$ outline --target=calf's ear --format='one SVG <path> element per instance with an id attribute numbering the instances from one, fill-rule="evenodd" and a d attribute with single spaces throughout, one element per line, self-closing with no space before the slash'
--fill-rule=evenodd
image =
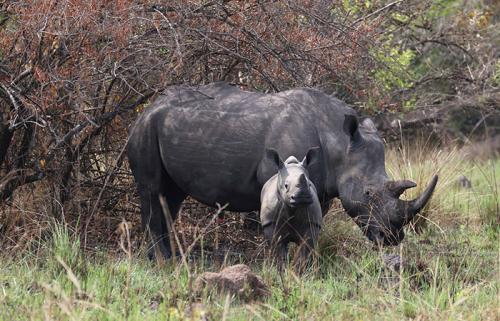
<path id="1" fill-rule="evenodd" d="M 306 155 L 302 161 L 302 165 L 307 168 L 307 167 L 316 162 L 319 160 L 320 150 L 320 148 L 318 147 L 313 147 L 311 148 L 310 148 L 306 154 Z"/>
<path id="2" fill-rule="evenodd" d="M 279 168 L 277 169 L 281 169 L 284 167 L 284 163 L 280 157 L 277 151 L 273 149 L 266 149 L 266 158 L 268 159 L 274 164 Z"/>

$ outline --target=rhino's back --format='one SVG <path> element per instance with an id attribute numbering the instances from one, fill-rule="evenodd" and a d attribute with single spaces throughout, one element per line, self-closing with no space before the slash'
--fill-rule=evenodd
<path id="1" fill-rule="evenodd" d="M 334 125 L 328 117 L 339 112 L 339 107 L 323 101 L 327 96 L 316 91 L 307 89 L 297 89 L 275 94 L 267 94 L 248 92 L 224 83 L 216 83 L 211 85 L 196 87 L 176 86 L 170 88 L 151 105 L 138 120 L 134 130 L 143 138 L 136 138 L 134 145 L 141 146 L 141 141 L 153 136 L 158 141 L 162 162 L 167 172 L 183 191 L 204 203 L 211 205 L 217 203 L 230 203 L 229 209 L 243 211 L 259 209 L 259 196 L 262 185 L 273 173 L 267 170 L 257 178 L 263 154 L 266 147 L 276 148 L 282 155 L 296 155 L 302 158 L 309 148 L 320 144 L 317 126 L 323 122 L 325 127 Z M 148 152 L 144 151 L 141 157 L 147 157 Z"/>
<path id="2" fill-rule="evenodd" d="M 259 204 L 258 195 L 260 187 L 254 175 L 264 148 L 265 137 L 270 127 L 270 109 L 260 104 L 255 104 L 256 100 L 263 98 L 262 94 L 246 92 L 225 84 L 216 84 L 198 88 L 173 88 L 165 93 L 156 112 L 161 120 L 155 124 L 163 163 L 168 173 L 180 188 L 196 199 L 209 205 L 229 203 L 229 209 L 241 211 L 252 210 Z"/>

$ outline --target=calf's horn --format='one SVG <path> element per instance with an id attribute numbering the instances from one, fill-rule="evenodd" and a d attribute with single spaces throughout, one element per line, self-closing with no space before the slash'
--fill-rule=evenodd
<path id="1" fill-rule="evenodd" d="M 299 185 L 301 186 L 305 186 L 303 187 L 307 186 L 307 181 L 305 175 L 306 174 L 301 173 L 299 177 Z"/>

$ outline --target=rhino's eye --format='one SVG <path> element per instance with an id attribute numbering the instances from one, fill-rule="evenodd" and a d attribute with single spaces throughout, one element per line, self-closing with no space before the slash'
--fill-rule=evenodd
<path id="1" fill-rule="evenodd" d="M 365 195 L 367 196 L 371 196 L 371 191 L 367 190 L 366 192 L 365 190 Z"/>
<path id="2" fill-rule="evenodd" d="M 285 189 L 288 189 L 288 184 L 286 182 L 284 185 Z"/>

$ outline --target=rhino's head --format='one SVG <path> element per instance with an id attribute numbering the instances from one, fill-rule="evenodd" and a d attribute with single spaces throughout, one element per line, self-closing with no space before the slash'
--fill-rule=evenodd
<path id="1" fill-rule="evenodd" d="M 409 201 L 399 199 L 400 195 L 407 189 L 417 186 L 414 182 L 406 180 L 393 181 L 389 179 L 385 169 L 384 145 L 373 122 L 368 118 L 359 123 L 356 117 L 351 115 L 345 115 L 344 130 L 350 137 L 350 144 L 346 161 L 343 167 L 338 183 L 340 196 L 343 206 L 369 239 L 379 245 L 397 245 L 404 239 L 403 227 L 410 222 L 415 215 L 424 207 L 431 197 L 439 177 L 434 177 L 424 192 L 416 199 Z"/>
<path id="2" fill-rule="evenodd" d="M 313 202 L 313 192 L 306 168 L 317 160 L 319 148 L 310 148 L 303 160 L 300 162 L 293 156 L 288 157 L 286 161 L 282 161 L 277 151 L 270 149 L 266 149 L 266 156 L 278 167 L 278 196 L 286 205 L 292 208 L 306 206 Z"/>

